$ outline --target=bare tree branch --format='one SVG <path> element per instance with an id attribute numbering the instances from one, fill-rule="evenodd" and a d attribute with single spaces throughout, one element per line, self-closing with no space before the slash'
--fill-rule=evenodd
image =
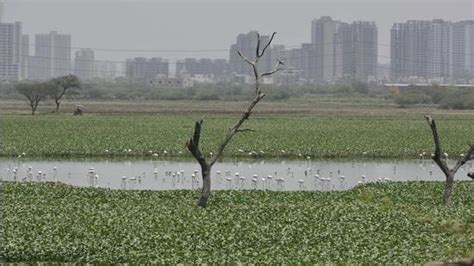
<path id="1" fill-rule="evenodd" d="M 461 158 L 460 158 L 455 166 L 452 171 L 455 173 L 459 170 L 459 168 L 463 166 L 466 163 L 471 160 L 473 155 L 474 155 L 474 144 L 472 144 L 471 143 L 470 148 L 466 154 Z"/>
<path id="2" fill-rule="evenodd" d="M 255 66 L 255 63 L 242 54 L 241 51 L 237 50 L 238 55 L 245 61 L 249 64 L 253 66 L 254 64 Z"/>
<path id="3" fill-rule="evenodd" d="M 281 68 L 277 68 L 271 71 L 267 72 L 266 72 L 261 75 L 263 77 L 275 74 L 276 73 L 279 71 L 284 70 Z"/>
<path id="4" fill-rule="evenodd" d="M 425 118 L 430 126 L 433 136 L 435 147 L 435 152 L 432 158 L 435 161 L 446 177 L 445 189 L 443 198 L 444 204 L 447 208 L 451 203 L 451 196 L 454 185 L 454 177 L 457 171 L 467 162 L 472 159 L 474 152 L 474 145 L 471 143 L 470 148 L 467 153 L 458 160 L 454 168 L 450 169 L 446 161 L 441 159 L 441 146 L 438 131 L 434 120 L 430 115 L 425 115 Z"/>
<path id="5" fill-rule="evenodd" d="M 201 130 L 202 126 L 203 120 L 202 120 L 195 123 L 195 126 L 193 138 L 189 139 L 186 144 L 187 147 L 190 152 L 201 165 L 206 164 L 206 160 L 199 148 Z"/>
<path id="6" fill-rule="evenodd" d="M 258 94 L 253 100 L 246 110 L 241 116 L 240 120 L 231 128 L 229 129 L 224 138 L 220 144 L 216 152 L 213 156 L 210 161 L 211 166 L 215 164 L 222 154 L 225 148 L 228 143 L 237 132 L 238 134 L 240 126 L 249 118 L 253 109 L 258 102 L 265 97 L 265 94 Z"/>
<path id="7" fill-rule="evenodd" d="M 275 65 L 274 69 L 268 72 L 266 72 L 261 75 L 262 77 L 267 76 L 274 74 L 279 71 L 283 70 L 282 64 L 283 65 L 285 64 L 280 60 L 278 59 Z"/>
<path id="8" fill-rule="evenodd" d="M 282 63 L 279 61 L 275 70 L 270 72 L 264 73 L 263 75 L 259 74 L 257 63 L 259 59 L 263 56 L 266 50 L 270 45 L 276 33 L 273 33 L 272 37 L 261 52 L 259 51 L 261 42 L 259 33 L 257 36 L 258 40 L 257 43 L 256 52 L 257 58 L 253 62 L 239 51 L 236 51 L 240 57 L 251 66 L 254 73 L 255 81 L 256 95 L 247 108 L 242 114 L 240 118 L 235 125 L 228 129 L 223 139 L 217 148 L 216 152 L 212 156 L 209 161 L 206 160 L 199 148 L 201 129 L 203 121 L 196 122 L 193 138 L 189 139 L 186 144 L 188 149 L 201 166 L 203 183 L 202 191 L 197 205 L 203 208 L 207 206 L 207 201 L 210 194 L 211 184 L 211 180 L 210 175 L 212 166 L 217 162 L 222 155 L 225 148 L 230 141 L 237 133 L 254 131 L 250 129 L 240 129 L 243 123 L 248 120 L 254 108 L 266 95 L 260 91 L 260 81 L 263 76 L 267 76 L 279 71 L 278 66 Z"/>
<path id="9" fill-rule="evenodd" d="M 441 159 L 441 146 L 438 132 L 437 128 L 436 123 L 432 118 L 431 116 L 427 115 L 426 114 L 425 118 L 430 126 L 432 131 L 435 146 L 435 150 L 434 155 L 432 158 L 437 164 L 443 172 L 446 175 L 450 173 L 449 167 L 448 166 L 446 162 Z"/>
<path id="10" fill-rule="evenodd" d="M 263 49 L 261 53 L 258 57 L 262 57 L 267 49 L 271 44 L 276 34 L 276 32 L 273 32 L 273 33 L 269 41 Z"/>
<path id="11" fill-rule="evenodd" d="M 260 58 L 260 50 L 261 40 L 260 35 L 257 31 L 257 40 L 256 55 L 256 61 L 257 63 L 259 56 Z"/>

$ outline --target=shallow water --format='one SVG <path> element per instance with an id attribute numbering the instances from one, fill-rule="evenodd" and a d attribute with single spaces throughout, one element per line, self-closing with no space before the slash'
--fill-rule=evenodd
<path id="1" fill-rule="evenodd" d="M 374 161 L 315 161 L 311 160 L 299 161 L 286 160 L 224 161 L 213 166 L 212 183 L 212 189 L 263 189 L 289 191 L 302 190 L 340 190 L 349 189 L 363 182 L 407 181 L 411 180 L 440 181 L 444 180 L 444 175 L 432 161 L 428 160 Z M 77 186 L 92 186 L 116 189 L 158 190 L 189 189 L 199 188 L 201 184 L 201 177 L 198 164 L 193 161 L 151 161 L 140 160 L 132 161 L 90 160 L 76 161 L 64 160 L 58 161 L 36 160 L 8 160 L 2 159 L 0 163 L 0 176 L 3 180 L 14 181 L 56 181 Z M 456 180 L 469 180 L 467 173 L 473 171 L 473 161 L 461 168 L 456 176 Z"/>

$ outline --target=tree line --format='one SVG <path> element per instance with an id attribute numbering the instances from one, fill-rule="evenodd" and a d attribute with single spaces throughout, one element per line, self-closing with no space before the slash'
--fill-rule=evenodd
<path id="1" fill-rule="evenodd" d="M 474 90 L 470 87 L 466 88 L 448 87 L 443 87 L 435 84 L 425 88 L 417 88 L 415 87 L 402 91 L 395 89 L 391 89 L 391 95 L 395 103 L 401 107 L 406 107 L 411 105 L 424 104 L 435 104 L 444 109 L 474 109 Z"/>
<path id="2" fill-rule="evenodd" d="M 32 111 L 32 115 L 34 115 L 38 106 L 41 101 L 48 99 L 52 99 L 55 103 L 56 106 L 55 111 L 58 114 L 61 103 L 63 97 L 68 94 L 73 94 L 77 93 L 77 90 L 81 88 L 80 80 L 76 76 L 72 75 L 65 76 L 54 78 L 43 82 L 35 81 L 21 82 L 16 84 L 15 87 L 16 91 L 27 98 Z"/>

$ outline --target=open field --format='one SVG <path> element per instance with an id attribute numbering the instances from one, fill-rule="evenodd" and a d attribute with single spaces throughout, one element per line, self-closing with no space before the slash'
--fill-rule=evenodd
<path id="1" fill-rule="evenodd" d="M 72 262 L 120 262 L 174 264 L 239 262 L 244 263 L 293 263 L 297 262 L 342 264 L 417 264 L 433 260 L 445 260 L 474 256 L 474 182 L 457 182 L 453 208 L 445 209 L 441 202 L 443 183 L 421 182 L 369 184 L 344 192 L 304 192 L 224 191 L 214 192 L 208 209 L 199 209 L 194 206 L 197 191 L 168 191 L 164 192 L 138 191 L 118 191 L 88 188 L 76 188 L 66 185 L 50 183 L 8 183 L 3 183 L 2 204 L 3 224 L 1 228 L 4 261 L 21 262 L 43 261 Z"/>
<path id="2" fill-rule="evenodd" d="M 91 157 L 98 156 L 121 157 L 150 157 L 156 152 L 158 157 L 177 156 L 190 156 L 185 148 L 185 142 L 192 135 L 194 122 L 204 116 L 201 112 L 187 114 L 165 114 L 149 115 L 145 114 L 123 115 L 85 115 L 81 117 L 58 115 L 29 116 L 25 115 L 4 115 L 0 118 L 2 137 L 1 156 L 17 156 L 25 153 L 27 157 Z M 310 156 L 314 158 L 417 158 L 423 151 L 429 155 L 433 150 L 431 131 L 422 116 L 401 116 L 388 117 L 364 116 L 356 117 L 334 116 L 295 116 L 287 115 L 255 115 L 243 126 L 257 131 L 238 134 L 225 151 L 225 156 L 244 157 L 287 157 Z M 437 120 L 442 139 L 443 149 L 453 158 L 466 151 L 468 142 L 473 141 L 474 131 L 474 117 L 444 117 Z M 202 148 L 205 153 L 210 153 L 221 139 L 225 130 L 238 118 L 238 114 L 207 114 L 203 129 Z"/>
<path id="3" fill-rule="evenodd" d="M 423 105 L 406 108 L 400 108 L 391 101 L 380 98 L 362 97 L 309 96 L 304 98 L 296 98 L 284 101 L 270 101 L 264 100 L 256 106 L 254 112 L 258 115 L 286 115 L 309 116 L 341 116 L 358 117 L 362 116 L 377 117 L 389 117 L 409 116 L 418 118 L 424 114 L 430 113 L 438 117 L 474 117 L 474 112 L 470 110 L 447 110 L 439 109 L 432 105 Z M 129 115 L 140 114 L 199 114 L 203 115 L 216 114 L 239 114 L 249 103 L 245 101 L 122 101 L 103 101 L 69 100 L 64 102 L 61 108 L 62 112 L 72 114 L 75 105 L 84 105 L 86 114 L 105 115 L 116 115 L 125 114 Z M 31 110 L 25 101 L 10 100 L 0 100 L 0 115 L 15 114 L 29 115 Z M 39 114 L 50 114 L 54 107 L 51 102 L 41 103 L 38 109 Z"/>

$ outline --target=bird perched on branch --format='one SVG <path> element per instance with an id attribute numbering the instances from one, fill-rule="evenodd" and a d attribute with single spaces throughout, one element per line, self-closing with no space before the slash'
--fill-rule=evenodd
<path id="1" fill-rule="evenodd" d="M 474 180 L 474 172 L 471 172 L 467 174 L 467 176 Z"/>

